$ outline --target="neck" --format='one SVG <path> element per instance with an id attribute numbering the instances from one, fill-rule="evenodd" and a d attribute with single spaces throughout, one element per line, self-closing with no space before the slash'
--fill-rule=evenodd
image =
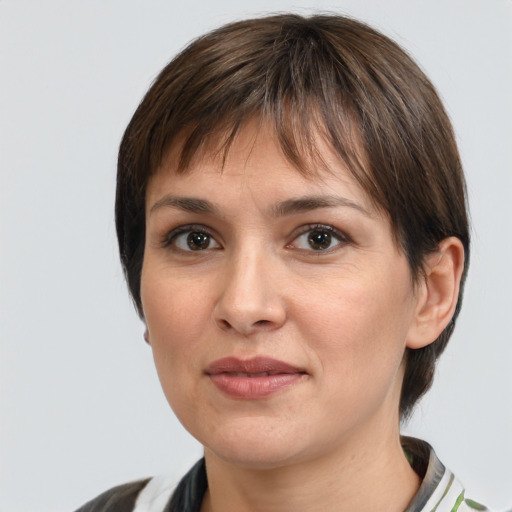
<path id="1" fill-rule="evenodd" d="M 209 487 L 203 503 L 202 512 L 295 512 L 299 510 L 346 512 L 350 511 L 367 512 L 381 510 L 400 512 L 406 509 L 420 485 L 420 479 L 408 464 L 400 444 L 398 426 L 377 439 L 367 437 L 360 431 L 356 437 L 340 449 L 321 456 L 281 467 L 266 469 L 239 468 L 219 458 L 209 450 L 205 451 Z"/>

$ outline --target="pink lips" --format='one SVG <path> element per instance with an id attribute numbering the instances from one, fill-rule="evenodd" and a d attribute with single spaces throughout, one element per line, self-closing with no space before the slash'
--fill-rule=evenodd
<path id="1" fill-rule="evenodd" d="M 224 393 L 232 397 L 249 400 L 264 398 L 296 383 L 307 374 L 304 370 L 278 360 L 266 357 L 258 357 L 246 360 L 241 360 L 234 357 L 227 357 L 216 361 L 209 365 L 205 371 L 215 386 Z"/>

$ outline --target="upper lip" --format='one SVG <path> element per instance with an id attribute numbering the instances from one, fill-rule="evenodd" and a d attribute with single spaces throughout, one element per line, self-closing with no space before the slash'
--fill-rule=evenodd
<path id="1" fill-rule="evenodd" d="M 206 374 L 211 375 L 217 375 L 223 373 L 256 374 L 285 374 L 306 373 L 304 369 L 292 365 L 273 358 L 261 356 L 243 360 L 235 357 L 230 357 L 222 358 L 211 363 L 205 370 Z"/>

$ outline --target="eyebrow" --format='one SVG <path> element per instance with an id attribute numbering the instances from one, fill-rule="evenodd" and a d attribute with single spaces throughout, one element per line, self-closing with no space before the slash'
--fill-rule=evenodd
<path id="1" fill-rule="evenodd" d="M 218 211 L 210 201 L 197 198 L 179 197 L 167 195 L 156 202 L 150 209 L 150 214 L 163 207 L 170 207 L 194 213 L 205 214 L 214 214 Z"/>
<path id="2" fill-rule="evenodd" d="M 367 216 L 372 217 L 371 213 L 362 206 L 344 197 L 334 196 L 326 195 L 328 196 L 307 196 L 289 199 L 277 203 L 270 208 L 270 214 L 275 217 L 282 217 L 322 208 L 345 207 L 356 209 Z M 150 214 L 159 209 L 165 207 L 169 207 L 189 212 L 201 214 L 219 214 L 219 210 L 214 204 L 207 200 L 196 198 L 167 195 L 156 202 L 150 209 Z"/>
<path id="3" fill-rule="evenodd" d="M 344 197 L 326 195 L 328 196 L 307 196 L 289 199 L 278 203 L 272 207 L 271 212 L 275 217 L 285 216 L 293 214 L 306 212 L 312 210 L 323 208 L 339 207 L 339 206 L 352 208 L 357 210 L 369 217 L 372 217 L 369 211 L 362 206 Z"/>

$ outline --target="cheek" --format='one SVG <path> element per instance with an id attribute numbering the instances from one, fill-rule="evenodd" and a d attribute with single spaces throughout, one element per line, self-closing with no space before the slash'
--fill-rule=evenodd
<path id="1" fill-rule="evenodd" d="M 158 343 L 165 342 L 177 345 L 187 344 L 196 339 L 208 313 L 208 306 L 210 299 L 205 292 L 208 288 L 200 280 L 180 279 L 173 269 L 162 271 L 143 271 L 141 283 L 141 295 L 145 318 L 151 337 Z"/>
<path id="2" fill-rule="evenodd" d="M 199 346 L 202 336 L 210 323 L 210 299 L 205 293 L 205 288 L 199 283 L 182 282 L 174 277 L 167 278 L 164 272 L 156 275 L 143 274 L 141 293 L 145 317 L 156 367 L 164 392 L 171 403 L 175 401 L 174 392 L 179 393 L 178 387 L 182 388 L 186 384 L 201 371 L 201 353 Z"/>
<path id="3" fill-rule="evenodd" d="M 324 285 L 322 293 L 305 295 L 296 303 L 300 310 L 294 315 L 301 321 L 301 330 L 307 333 L 306 338 L 311 348 L 318 356 L 324 374 L 343 378 L 354 386 L 364 385 L 365 382 L 391 378 L 398 370 L 404 353 L 407 334 L 411 319 L 412 305 L 409 282 L 395 282 L 395 286 L 389 286 L 387 282 L 381 282 L 377 279 L 338 280 L 339 285 L 335 289 Z"/>

